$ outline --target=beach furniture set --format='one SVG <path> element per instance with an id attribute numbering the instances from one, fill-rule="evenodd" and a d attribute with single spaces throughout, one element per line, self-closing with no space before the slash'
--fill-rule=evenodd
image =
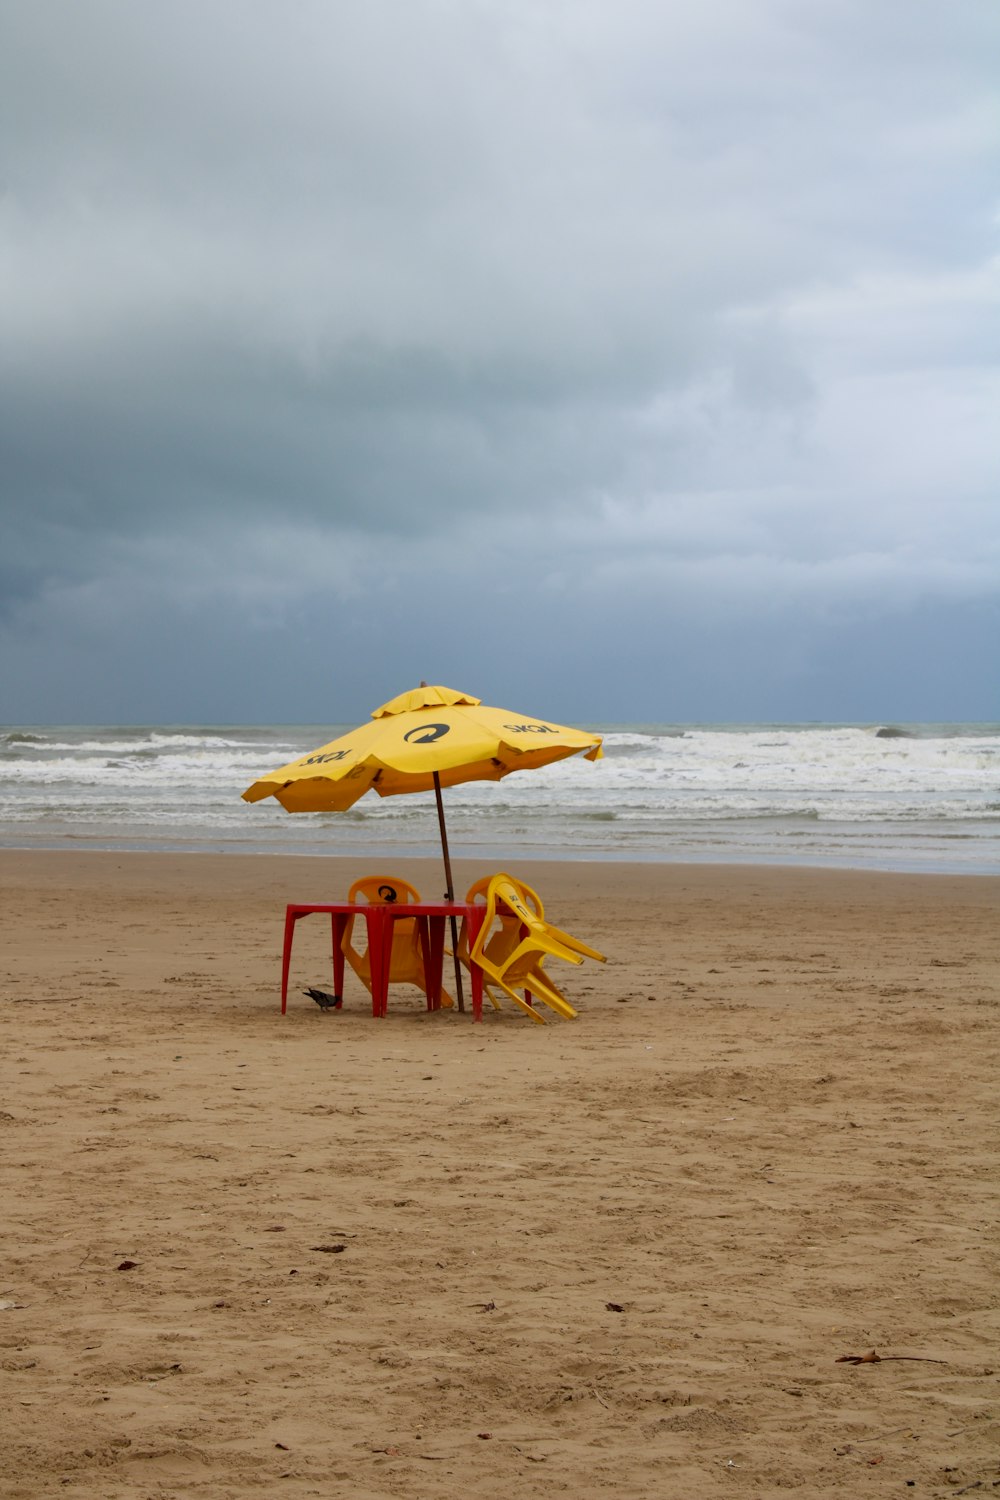
<path id="1" fill-rule="evenodd" d="M 484 992 L 498 1010 L 504 996 L 536 1022 L 544 1022 L 536 1001 L 566 1020 L 578 1014 L 543 966 L 548 957 L 579 965 L 587 958 L 605 963 L 603 954 L 546 921 L 541 897 L 532 888 L 509 874 L 502 873 L 476 881 L 462 901 L 423 902 L 413 885 L 394 876 L 366 876 L 354 882 L 344 903 L 293 903 L 286 907 L 282 960 L 281 1013 L 286 1012 L 293 943 L 297 922 L 310 915 L 330 916 L 334 995 L 331 1003 L 340 1007 L 348 963 L 371 996 L 373 1018 L 387 1015 L 390 983 L 408 983 L 423 991 L 429 1012 L 452 1007 L 455 1001 L 442 984 L 447 924 L 455 921 L 458 937 L 452 953 L 456 966 L 467 969 L 471 984 L 473 1021 L 482 1021 Z M 362 944 L 356 934 L 362 924 L 366 941 Z"/>
<path id="2" fill-rule="evenodd" d="M 381 796 L 434 791 L 446 880 L 445 901 L 425 904 L 408 883 L 389 877 L 368 877 L 356 883 L 345 902 L 287 906 L 282 963 L 282 1013 L 286 1010 L 289 967 L 296 923 L 307 915 L 325 913 L 331 918 L 335 995 L 328 1000 L 338 1006 L 346 959 L 370 991 L 374 1016 L 385 1016 L 389 983 L 402 980 L 422 987 L 431 1010 L 453 1003 L 441 984 L 446 927 L 450 928 L 458 1009 L 464 1011 L 463 968 L 470 975 L 474 1020 L 481 1020 L 484 989 L 495 1006 L 501 992 L 537 1021 L 542 1020 L 534 998 L 565 1019 L 577 1014 L 541 967 L 546 956 L 578 964 L 588 957 L 604 962 L 603 956 L 545 921 L 541 900 L 529 887 L 503 873 L 477 883 L 460 902 L 455 897 L 441 789 L 473 780 L 499 780 L 514 771 L 536 769 L 578 754 L 593 762 L 602 757 L 602 736 L 483 704 L 478 697 L 424 682 L 373 710 L 368 722 L 258 780 L 241 795 L 249 803 L 273 796 L 288 812 L 346 811 L 370 789 Z M 358 950 L 352 936 L 359 918 L 366 925 L 367 945 Z"/>

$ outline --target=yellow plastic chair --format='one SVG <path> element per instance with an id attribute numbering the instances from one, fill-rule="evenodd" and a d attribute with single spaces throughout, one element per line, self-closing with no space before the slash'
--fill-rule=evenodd
<path id="1" fill-rule="evenodd" d="M 427 991 L 419 926 L 417 920 L 395 920 L 389 971 L 389 983 L 407 982 L 414 984 L 426 995 Z M 354 882 L 348 893 L 349 903 L 364 901 L 374 904 L 412 904 L 421 902 L 420 893 L 406 881 L 393 876 L 365 876 Z M 372 988 L 370 955 L 366 946 L 362 951 L 353 945 L 352 936 L 355 918 L 352 917 L 344 932 L 342 949 L 353 970 L 371 994 Z M 441 1007 L 450 1008 L 453 1004 L 453 998 L 441 987 Z"/>
<path id="2" fill-rule="evenodd" d="M 500 925 L 487 938 L 485 951 L 493 964 L 500 965 L 513 953 L 521 939 L 522 920 L 501 902 L 495 908 L 495 917 Z M 480 878 L 470 886 L 464 898 L 467 904 L 486 903 L 492 875 Z M 508 877 L 534 909 L 539 919 L 544 917 L 543 903 L 537 892 L 512 877 Z M 470 956 L 467 930 L 463 921 L 457 949 L 459 959 L 466 967 L 470 968 Z M 502 1004 L 484 977 L 484 988 L 494 1008 L 499 1010 Z"/>
<path id="3" fill-rule="evenodd" d="M 532 908 L 538 918 L 544 920 L 544 907 L 541 896 L 532 888 L 515 877 L 506 874 L 493 876 L 484 876 L 472 884 L 466 894 L 465 901 L 469 903 L 481 900 L 485 902 L 488 898 L 490 884 L 493 880 L 502 878 L 510 882 Z M 498 916 L 511 915 L 504 908 L 498 911 Z"/>
<path id="4" fill-rule="evenodd" d="M 537 893 L 510 875 L 500 873 L 489 880 L 486 896 L 486 917 L 470 953 L 470 960 L 483 970 L 485 984 L 495 983 L 533 1020 L 543 1024 L 543 1018 L 524 996 L 536 997 L 565 1019 L 574 1018 L 577 1013 L 541 966 L 549 955 L 579 965 L 586 957 L 605 963 L 605 956 L 567 933 L 546 922 Z M 512 944 L 512 929 L 516 922 L 516 936 Z"/>

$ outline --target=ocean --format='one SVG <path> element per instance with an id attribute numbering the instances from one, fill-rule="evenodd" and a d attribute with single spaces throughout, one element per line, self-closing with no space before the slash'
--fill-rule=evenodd
<path id="1" fill-rule="evenodd" d="M 1000 724 L 599 724 L 583 726 L 604 734 L 605 759 L 593 764 L 576 757 L 540 771 L 447 789 L 445 802 L 452 857 L 485 860 L 500 868 L 535 858 L 774 864 L 977 874 L 1000 874 Z M 288 814 L 271 799 L 250 806 L 240 794 L 254 779 L 347 731 L 351 725 L 78 727 L 0 727 L 0 848 L 143 850 L 346 855 L 365 859 L 436 855 L 440 851 L 433 794 L 380 799 L 370 794 L 346 814 Z"/>

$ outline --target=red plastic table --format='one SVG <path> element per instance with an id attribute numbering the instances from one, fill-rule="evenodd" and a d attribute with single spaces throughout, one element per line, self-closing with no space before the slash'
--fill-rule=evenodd
<path id="1" fill-rule="evenodd" d="M 485 917 L 487 907 L 481 902 L 395 903 L 323 903 L 293 904 L 286 906 L 282 966 L 281 1013 L 286 1014 L 288 981 L 295 928 L 298 921 L 312 914 L 328 914 L 331 919 L 331 932 L 334 992 L 339 995 L 343 993 L 345 958 L 342 945 L 344 934 L 352 918 L 361 916 L 366 923 L 370 956 L 373 1018 L 387 1015 L 390 964 L 394 923 L 400 919 L 415 920 L 419 923 L 423 956 L 428 1010 L 440 1009 L 446 922 L 452 917 L 461 919 L 467 936 L 467 952 L 471 950 Z M 482 1021 L 483 974 L 478 965 L 471 965 L 473 1021 Z"/>

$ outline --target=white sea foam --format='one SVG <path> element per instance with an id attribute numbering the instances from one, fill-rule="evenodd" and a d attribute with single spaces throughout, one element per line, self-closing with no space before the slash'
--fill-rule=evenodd
<path id="1" fill-rule="evenodd" d="M 771 860 L 991 871 L 1000 869 L 1000 726 L 604 725 L 605 758 L 595 765 L 578 758 L 497 783 L 471 783 L 448 789 L 446 798 L 454 851 L 479 856 Z M 0 845 L 52 846 L 79 839 L 94 847 L 221 848 L 257 850 L 432 853 L 438 831 L 431 797 L 367 798 L 347 815 L 290 816 L 271 801 L 248 806 L 239 795 L 251 780 L 341 733 L 346 726 L 174 726 L 47 729 L 29 726 L 0 729 Z"/>

